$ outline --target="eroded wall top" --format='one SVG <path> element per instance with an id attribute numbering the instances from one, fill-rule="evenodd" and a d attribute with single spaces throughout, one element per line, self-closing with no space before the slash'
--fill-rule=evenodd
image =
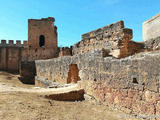
<path id="1" fill-rule="evenodd" d="M 98 29 L 82 35 L 82 40 L 73 46 L 72 55 L 73 53 L 73 55 L 82 53 L 98 49 L 101 50 L 105 50 L 108 52 L 107 54 L 111 55 L 118 58 L 123 57 L 130 55 L 129 46 L 128 46 L 130 41 L 131 41 L 133 35 L 132 34 L 132 29 L 124 28 L 124 23 L 123 21 L 119 21 L 117 22 L 104 27 Z"/>

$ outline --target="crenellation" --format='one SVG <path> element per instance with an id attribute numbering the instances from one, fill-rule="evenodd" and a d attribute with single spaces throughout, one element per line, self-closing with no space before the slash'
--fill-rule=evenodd
<path id="1" fill-rule="evenodd" d="M 17 40 L 15 45 L 11 39 L 7 45 L 5 40 L 1 40 L 0 49 L 0 70 L 11 70 L 16 71 L 20 70 L 20 74 L 26 83 L 34 83 L 36 80 L 36 85 L 43 84 L 47 87 L 50 83 L 57 82 L 64 84 L 69 83 L 77 83 L 84 89 L 87 94 L 94 96 L 97 100 L 110 106 L 114 106 L 120 109 L 126 108 L 134 111 L 137 116 L 140 113 L 145 114 L 149 114 L 149 110 L 150 105 L 156 106 L 160 98 L 160 96 L 156 102 L 152 96 L 152 95 L 159 94 L 159 90 L 160 66 L 159 62 L 160 56 L 160 37 L 154 38 L 152 40 L 143 42 L 136 42 L 132 40 L 133 36 L 133 30 L 124 27 L 124 21 L 119 21 L 87 33 L 83 34 L 81 40 L 70 47 L 57 47 L 57 29 L 54 23 L 55 19 L 51 17 L 38 19 L 28 19 L 28 41 L 23 41 L 22 45 L 20 40 Z M 148 110 L 142 112 L 143 106 L 142 102 L 146 106 L 151 103 L 148 108 L 144 107 Z M 154 92 L 149 98 L 145 98 L 150 92 Z M 153 114 L 160 110 L 155 109 Z M 137 100 L 137 96 L 142 98 Z M 140 106 L 135 107 L 136 105 Z"/>
<path id="2" fill-rule="evenodd" d="M 16 48 L 20 47 L 23 47 L 23 43 L 22 45 L 21 40 L 16 40 L 16 43 L 14 43 L 14 40 L 1 40 L 0 46 L 3 47 L 8 47 L 6 48 L 13 47 L 18 47 Z M 8 41 L 8 42 L 7 43 L 7 41 Z"/>
<path id="3" fill-rule="evenodd" d="M 22 45 L 20 40 L 16 40 L 16 45 L 19 47 L 23 46 Z"/>
<path id="4" fill-rule="evenodd" d="M 23 41 L 23 46 L 24 48 L 28 47 L 28 41 Z"/>
<path id="5" fill-rule="evenodd" d="M 14 40 L 9 40 L 9 46 L 13 46 L 14 44 Z"/>
<path id="6" fill-rule="evenodd" d="M 0 62 L 0 70 L 2 69 L 8 71 L 18 72 L 19 70 L 20 64 L 18 64 L 22 61 L 34 61 L 40 59 L 48 59 L 58 57 L 59 52 L 58 54 L 57 39 L 57 28 L 54 24 L 55 19 L 52 17 L 47 17 L 49 18 L 35 19 L 29 19 L 28 22 L 28 40 L 21 43 L 21 40 L 16 40 L 16 42 L 15 44 L 13 40 L 9 40 L 7 44 L 6 40 L 1 40 L 0 49 L 0 59 L 4 59 L 0 61 L 4 61 L 2 62 Z M 70 51 L 71 53 L 70 49 L 64 49 L 66 50 L 62 50 L 64 55 L 65 54 L 71 54 Z"/>
<path id="7" fill-rule="evenodd" d="M 6 40 L 1 40 L 1 44 L 4 45 L 6 45 Z"/>

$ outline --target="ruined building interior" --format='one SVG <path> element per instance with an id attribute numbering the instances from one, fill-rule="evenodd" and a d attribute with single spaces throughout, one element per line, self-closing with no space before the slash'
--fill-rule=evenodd
<path id="1" fill-rule="evenodd" d="M 58 47 L 57 44 L 58 35 L 57 28 L 54 24 L 55 19 L 51 17 L 39 19 L 28 19 L 28 41 L 24 41 L 22 45 L 20 40 L 15 43 L 14 45 L 13 40 L 9 40 L 9 43 L 6 43 L 6 40 L 1 40 L 0 49 L 0 70 L 12 72 L 20 73 L 21 79 L 24 83 L 33 83 L 37 86 L 48 88 L 51 87 L 59 87 L 66 86 L 70 84 L 76 84 L 80 91 L 67 98 L 60 96 L 59 98 L 55 95 L 47 96 L 60 100 L 73 99 L 73 95 L 81 99 L 84 93 L 92 96 L 97 100 L 110 107 L 119 109 L 130 114 L 153 115 L 160 115 L 160 98 L 159 94 L 160 82 L 160 42 L 160 13 L 143 23 L 143 42 L 136 42 L 132 40 L 133 34 L 132 29 L 126 28 L 123 21 L 120 21 L 95 30 L 82 35 L 82 40 L 75 44 L 69 47 Z"/>

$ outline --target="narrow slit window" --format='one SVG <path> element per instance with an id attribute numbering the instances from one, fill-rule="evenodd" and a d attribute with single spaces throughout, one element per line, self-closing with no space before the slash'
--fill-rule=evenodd
<path id="1" fill-rule="evenodd" d="M 39 40 L 39 45 L 40 47 L 44 47 L 45 43 L 45 36 L 44 35 L 40 35 Z"/>

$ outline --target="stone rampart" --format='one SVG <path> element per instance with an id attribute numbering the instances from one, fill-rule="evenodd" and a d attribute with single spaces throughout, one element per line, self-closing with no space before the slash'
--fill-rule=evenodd
<path id="1" fill-rule="evenodd" d="M 19 68 L 19 64 L 22 58 L 21 54 L 23 49 L 23 46 L 25 46 L 25 44 L 21 44 L 21 41 L 19 40 L 16 41 L 16 43 L 15 45 L 13 40 L 9 40 L 8 44 L 7 42 L 6 44 L 6 40 L 1 40 L 0 49 L 0 70 L 3 70 L 11 72 L 17 72 L 18 74 Z M 26 43 L 26 41 L 23 42 Z"/>
<path id="2" fill-rule="evenodd" d="M 117 108 L 126 112 L 133 114 L 146 116 L 151 115 L 160 115 L 160 104 L 159 89 L 160 81 L 159 83 L 160 75 L 160 62 L 159 64 L 160 55 L 159 51 L 149 52 L 145 53 L 145 52 L 132 56 L 121 59 L 117 59 L 112 57 L 103 57 L 103 51 L 92 51 L 81 54 L 79 54 L 72 56 L 65 56 L 53 59 L 45 60 L 40 60 L 36 61 L 36 65 L 37 77 L 41 78 L 42 77 L 50 81 L 54 81 L 62 83 L 68 83 L 68 77 L 70 76 L 71 79 L 70 82 L 80 81 L 82 89 L 85 89 L 85 92 L 93 96 L 98 100 L 107 105 L 111 107 Z M 72 75 L 71 76 L 70 71 L 72 70 L 70 66 L 78 66 L 74 67 L 73 71 L 77 71 L 78 72 Z"/>

